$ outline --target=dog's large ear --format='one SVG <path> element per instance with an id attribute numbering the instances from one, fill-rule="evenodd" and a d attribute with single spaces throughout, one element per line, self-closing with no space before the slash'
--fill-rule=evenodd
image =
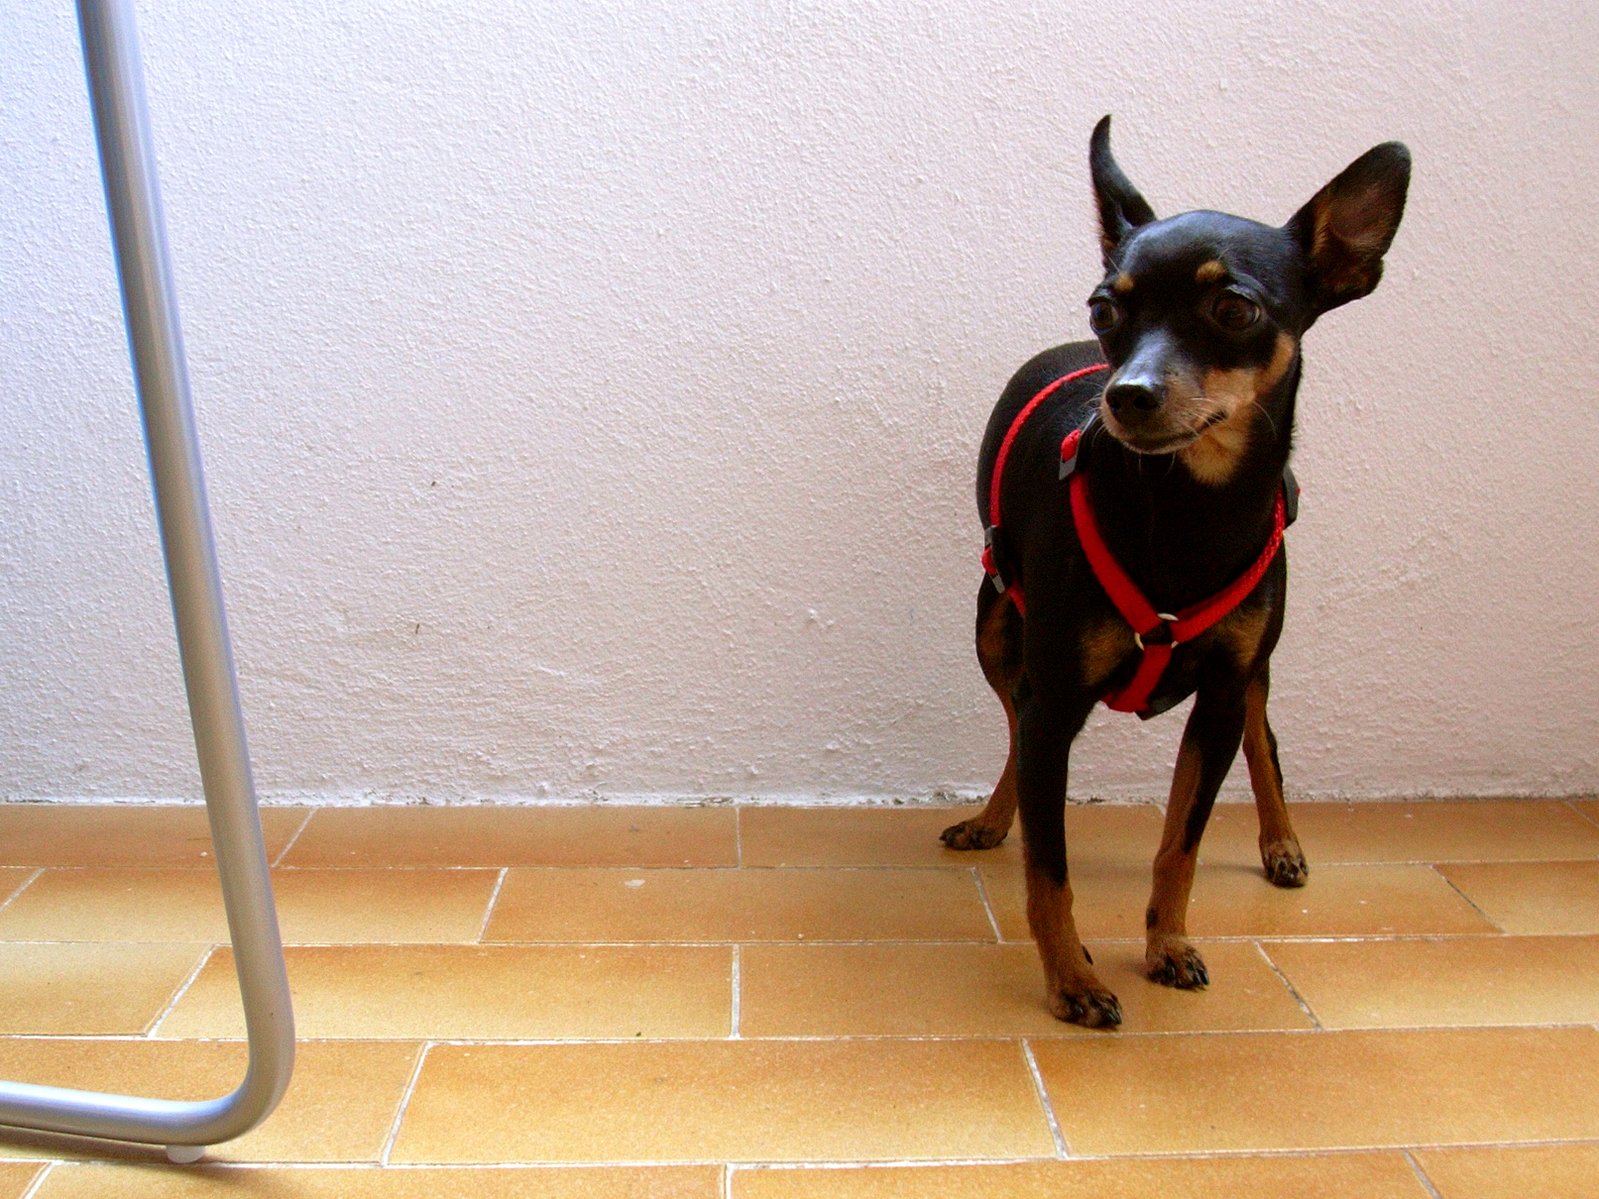
<path id="1" fill-rule="evenodd" d="M 1106 115 L 1098 122 L 1091 137 L 1090 154 L 1091 176 L 1100 217 L 1102 249 L 1107 269 L 1117 245 L 1135 228 L 1155 220 L 1155 214 L 1147 202 L 1121 171 L 1110 151 L 1110 116 Z"/>
<path id="2" fill-rule="evenodd" d="M 1377 285 L 1383 273 L 1383 257 L 1392 242 L 1404 210 L 1412 161 L 1408 150 L 1402 143 L 1390 142 L 1377 146 L 1353 162 L 1298 212 L 1286 227 L 1303 246 L 1308 264 L 1311 296 L 1318 314 L 1369 294 Z"/>

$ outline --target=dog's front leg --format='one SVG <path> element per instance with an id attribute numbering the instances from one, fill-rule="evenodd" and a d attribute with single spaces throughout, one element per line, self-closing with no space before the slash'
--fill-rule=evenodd
<path id="1" fill-rule="evenodd" d="M 1305 886 L 1309 870 L 1305 857 L 1292 827 L 1283 794 L 1283 782 L 1276 741 L 1266 713 L 1269 690 L 1269 665 L 1265 665 L 1250 684 L 1246 693 L 1246 718 L 1243 745 L 1260 823 L 1259 843 L 1262 861 L 1268 878 L 1275 885 L 1286 888 Z"/>
<path id="2" fill-rule="evenodd" d="M 1199 845 L 1217 794 L 1237 754 L 1243 734 L 1245 711 L 1244 695 L 1233 686 L 1220 690 L 1201 688 L 1185 729 L 1172 782 L 1160 848 L 1155 858 L 1153 890 L 1146 914 L 1146 969 L 1153 981 L 1190 990 L 1208 985 L 1209 977 L 1201 955 L 1187 940 L 1186 919 Z"/>
<path id="3" fill-rule="evenodd" d="M 1095 700 L 1090 696 L 1041 696 L 1024 682 L 1018 696 L 1018 732 L 1017 791 L 1024 852 L 1028 922 L 1044 967 L 1049 1008 L 1057 1018 L 1090 1027 L 1113 1027 L 1121 1023 L 1121 1010 L 1116 996 L 1099 981 L 1078 934 L 1072 912 L 1072 894 L 1068 878 L 1064 820 L 1067 768 L 1070 744 L 1085 722 Z"/>

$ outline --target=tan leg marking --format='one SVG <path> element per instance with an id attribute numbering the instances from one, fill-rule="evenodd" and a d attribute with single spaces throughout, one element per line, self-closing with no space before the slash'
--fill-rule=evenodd
<path id="1" fill-rule="evenodd" d="M 1000 776 L 985 806 L 979 814 L 946 828 L 941 835 L 944 845 L 957 850 L 979 850 L 992 848 L 1004 840 L 1013 824 L 1018 801 L 1017 784 L 1018 720 L 1012 697 L 1021 672 L 1019 626 L 1022 618 L 1009 597 L 1002 597 L 988 609 L 977 633 L 977 654 L 986 679 L 999 698 L 1007 720 L 1009 739 L 1008 754 Z"/>
<path id="2" fill-rule="evenodd" d="M 1197 849 L 1186 849 L 1187 827 L 1201 780 L 1201 758 L 1197 747 L 1185 736 L 1174 773 L 1160 847 L 1154 860 L 1154 883 L 1147 913 L 1146 970 L 1153 980 L 1188 990 L 1208 985 L 1208 974 L 1201 957 L 1186 938 L 1186 915 L 1197 863 Z"/>
<path id="3" fill-rule="evenodd" d="M 1246 692 L 1246 711 L 1243 747 L 1260 823 L 1259 844 L 1263 865 L 1269 880 L 1277 886 L 1296 887 L 1306 885 L 1309 869 L 1292 827 L 1284 798 L 1275 742 L 1267 716 L 1268 678 L 1263 674 L 1253 681 Z"/>
<path id="4" fill-rule="evenodd" d="M 1068 882 L 1060 886 L 1029 862 L 1026 873 L 1027 907 L 1028 922 L 1044 968 L 1049 1009 L 1059 1019 L 1089 1027 L 1116 1027 L 1123 1019 L 1118 999 L 1097 978 L 1078 934 L 1072 912 L 1073 896 Z"/>

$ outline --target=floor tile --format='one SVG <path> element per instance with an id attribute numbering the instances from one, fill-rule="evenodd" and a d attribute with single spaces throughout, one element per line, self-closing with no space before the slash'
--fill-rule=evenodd
<path id="1" fill-rule="evenodd" d="M 209 1158 L 228 1161 L 377 1162 L 414 1071 L 421 1046 L 411 1043 L 349 1043 L 300 1041 L 290 1087 L 279 1108 L 253 1132 L 209 1151 Z M 239 1042 L 188 1042 L 0 1039 L 0 1077 L 42 1084 L 186 1100 L 210 1099 L 230 1093 L 243 1080 L 248 1050 Z M 0 1158 L 105 1158 L 106 1147 L 15 1131 L 0 1139 Z M 143 1160 L 161 1159 L 161 1150 L 130 1147 L 119 1152 Z"/>
<path id="2" fill-rule="evenodd" d="M 1332 864 L 1468 861 L 1511 861 L 1599 857 L 1599 826 L 1585 820 L 1561 801 L 1518 800 L 1422 801 L 1403 803 L 1289 803 L 1290 817 L 1311 867 L 1312 883 L 1319 865 Z M 1203 842 L 1203 857 L 1210 862 L 1245 865 L 1259 869 L 1258 822 L 1253 803 L 1217 804 Z"/>
<path id="3" fill-rule="evenodd" d="M 1430 867 L 1409 865 L 1329 866 L 1313 871 L 1307 887 L 1286 890 L 1270 885 L 1259 871 L 1200 861 L 1189 912 L 1188 932 L 1196 938 L 1216 937 L 1371 936 L 1491 933 L 1498 931 Z M 1072 863 L 1071 870 L 1077 925 L 1084 939 L 1116 939 L 1142 935 L 1151 882 L 1149 864 Z M 1025 883 L 1021 869 L 1006 867 L 982 870 L 991 903 L 1005 939 L 1026 940 Z"/>
<path id="4" fill-rule="evenodd" d="M 1449 864 L 1438 867 L 1439 872 L 1500 927 L 1510 933 L 1533 934 L 1570 934 L 1599 933 L 1599 861 L 1516 863 Z"/>
<path id="5" fill-rule="evenodd" d="M 486 932 L 487 941 L 682 941 L 995 939 L 973 873 L 962 870 L 866 869 L 629 870 L 627 869 L 510 869 Z"/>
<path id="6" fill-rule="evenodd" d="M 1317 942 L 1268 942 L 1264 948 L 1325 1027 L 1334 1029 L 1599 1023 L 1599 937 L 1476 937 L 1440 940 Z"/>
<path id="7" fill-rule="evenodd" d="M 1599 1144 L 1536 1147 L 1418 1150 L 1413 1154 L 1442 1199 L 1593 1199 L 1599 1178 Z"/>
<path id="8" fill-rule="evenodd" d="M 507 1161 L 844 1161 L 1037 1157 L 1054 1153 L 1053 1142 L 1022 1052 L 1015 1042 L 859 1041 L 809 1042 L 717 1041 L 713 1042 L 566 1046 L 442 1046 L 430 1050 L 394 1149 L 394 1162 Z"/>
<path id="9" fill-rule="evenodd" d="M 396 807 L 318 810 L 283 861 L 287 866 L 478 866 L 555 865 L 708 866 L 736 864 L 736 811 L 730 807 L 597 807 Z"/>
<path id="10" fill-rule="evenodd" d="M 731 949 L 723 947 L 685 947 L 358 946 L 290 948 L 286 954 L 297 1027 L 307 1037 L 395 1039 L 503 1039 L 675 1037 L 727 1036 L 731 1028 Z M 219 951 L 159 1028 L 161 1038 L 241 1037 L 243 1026 L 231 953 Z"/>
<path id="11" fill-rule="evenodd" d="M 950 851 L 938 840 L 942 829 L 978 813 L 980 806 L 954 808 L 906 807 L 839 808 L 747 807 L 740 810 L 743 863 L 747 866 L 846 866 L 877 865 L 971 867 L 985 862 L 1021 862 L 1020 831 L 1016 828 L 998 848 L 977 853 Z M 1160 810 L 1151 805 L 1075 805 L 1068 806 L 1066 818 L 1074 856 L 1150 859 L 1158 843 L 1162 819 Z"/>
<path id="12" fill-rule="evenodd" d="M 18 1199 L 26 1193 L 42 1169 L 39 1165 L 28 1163 L 8 1163 L 0 1166 L 0 1195 L 5 1199 Z"/>
<path id="13" fill-rule="evenodd" d="M 1052 1018 L 1045 1005 L 1042 968 L 1031 944 L 943 945 L 745 946 L 741 951 L 741 1033 L 746 1036 L 1002 1036 L 1097 1035 Z M 1252 943 L 1217 943 L 1201 946 L 1217 982 L 1203 992 L 1180 992 L 1145 979 L 1141 941 L 1096 945 L 1095 960 L 1101 978 L 1121 998 L 1127 1032 L 1312 1028 L 1309 1019 Z"/>
<path id="14" fill-rule="evenodd" d="M 246 1195 L 254 1199 L 548 1199 L 722 1199 L 720 1167 L 597 1168 L 425 1168 L 347 1169 L 329 1168 L 271 1169 L 211 1166 L 180 1170 L 135 1164 L 66 1166 L 55 1169 L 38 1192 L 37 1199 L 209 1199 L 224 1194 Z"/>
<path id="15" fill-rule="evenodd" d="M 500 872 L 493 870 L 310 869 L 274 871 L 272 882 L 284 943 L 417 942 L 476 941 Z M 84 941 L 229 941 L 229 933 L 215 869 L 47 869 L 17 900 L 0 912 L 0 939 Z"/>
<path id="16" fill-rule="evenodd" d="M 1592 1029 L 1486 1029 L 1474 1030 L 1071 1038 L 1036 1041 L 1033 1048 L 1057 1118 L 1072 1152 L 1085 1155 L 1335 1149 L 1599 1138 L 1599 1107 L 1592 1098 L 1599 1085 L 1599 1033 Z"/>
<path id="17" fill-rule="evenodd" d="M 205 805 L 118 805 L 0 804 L 0 864 L 41 866 L 116 865 L 152 866 L 175 865 L 197 866 L 215 860 Z M 260 814 L 269 862 L 276 856 L 306 819 L 305 808 L 262 808 Z"/>
<path id="18" fill-rule="evenodd" d="M 0 944 L 0 1034 L 138 1034 L 149 1028 L 199 964 L 208 947 L 193 945 Z"/>
<path id="19" fill-rule="evenodd" d="M 1307 1157 L 1078 1161 L 922 1167 L 889 1167 L 823 1170 L 802 1168 L 740 1169 L 732 1176 L 732 1199 L 1066 1199 L 1150 1199 L 1155 1196 L 1180 1196 L 1184 1199 L 1237 1199 L 1241 1196 L 1293 1195 L 1296 1199 L 1426 1199 L 1426 1191 L 1400 1154 L 1348 1154 Z"/>

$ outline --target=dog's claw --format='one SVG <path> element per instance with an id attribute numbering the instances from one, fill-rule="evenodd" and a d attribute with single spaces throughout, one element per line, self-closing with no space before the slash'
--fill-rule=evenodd
<path id="1" fill-rule="evenodd" d="M 1118 1027 L 1123 1019 L 1119 1001 L 1113 993 L 1102 990 L 1091 990 L 1076 994 L 1060 991 L 1051 1007 L 1052 1012 L 1058 1019 L 1085 1027 L 1112 1029 Z"/>
<path id="2" fill-rule="evenodd" d="M 1179 943 L 1158 952 L 1152 952 L 1148 960 L 1147 975 L 1154 982 L 1179 989 L 1194 990 L 1206 988 L 1210 982 L 1208 971 L 1199 953 L 1191 946 Z"/>
<path id="3" fill-rule="evenodd" d="M 1308 880 L 1309 867 L 1302 852 L 1296 843 L 1289 841 L 1262 847 L 1262 860 L 1267 878 L 1273 885 L 1283 888 L 1296 888 L 1305 886 Z"/>
<path id="4" fill-rule="evenodd" d="M 940 835 L 940 839 L 945 846 L 958 851 L 983 850 L 995 847 L 1005 839 L 1008 830 L 996 830 L 973 819 L 960 822 L 945 829 Z"/>

